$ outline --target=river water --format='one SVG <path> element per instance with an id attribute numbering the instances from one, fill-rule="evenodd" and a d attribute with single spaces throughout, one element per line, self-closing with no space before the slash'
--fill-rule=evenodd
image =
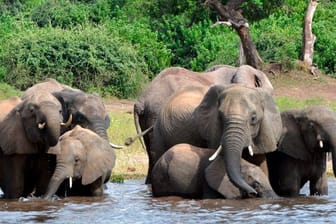
<path id="1" fill-rule="evenodd" d="M 127 223 L 131 224 L 140 223 L 175 224 L 180 223 L 241 223 L 245 222 L 249 224 L 258 223 L 336 223 L 336 182 L 334 178 L 329 178 L 329 196 L 315 197 L 304 196 L 296 198 L 264 199 L 222 200 L 217 199 L 205 200 L 188 200 L 175 197 L 157 198 L 153 198 L 145 185 L 143 180 L 129 180 L 122 184 L 113 183 L 109 183 L 106 193 L 103 197 L 70 197 L 58 200 L 50 201 L 46 201 L 41 199 L 17 200 L 0 200 L 0 223 L 105 223 Z M 308 193 L 308 188 L 306 185 L 301 193 Z"/>

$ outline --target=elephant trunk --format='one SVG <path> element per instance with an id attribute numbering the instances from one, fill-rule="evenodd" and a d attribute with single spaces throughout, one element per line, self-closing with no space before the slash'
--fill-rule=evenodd
<path id="1" fill-rule="evenodd" d="M 332 156 L 332 163 L 334 176 L 336 177 L 336 126 L 334 125 L 330 126 L 330 124 L 328 128 L 326 131 L 329 135 L 330 143 L 330 149 Z M 328 126 L 327 124 L 326 126 Z"/>
<path id="2" fill-rule="evenodd" d="M 68 175 L 66 174 L 71 172 L 66 172 L 69 170 L 65 164 L 59 161 L 57 161 L 57 165 L 55 169 L 54 173 L 48 185 L 47 190 L 43 198 L 48 199 L 50 199 L 57 191 L 59 187 L 66 178 L 68 177 L 72 178 L 72 175 Z"/>
<path id="3" fill-rule="evenodd" d="M 240 166 L 240 163 L 243 149 L 248 141 L 250 137 L 246 134 L 248 129 L 243 121 L 235 119 L 236 120 L 231 120 L 226 123 L 223 133 L 223 138 L 222 136 L 221 143 L 223 148 L 222 153 L 224 159 L 225 165 L 226 170 L 229 178 L 232 183 L 241 190 L 245 192 L 249 197 L 258 195 L 257 193 L 242 177 Z"/>
<path id="4" fill-rule="evenodd" d="M 97 134 L 104 139 L 108 141 L 108 136 L 105 125 L 105 121 L 101 119 L 97 118 L 95 118 L 91 120 L 93 125 L 89 128 Z"/>

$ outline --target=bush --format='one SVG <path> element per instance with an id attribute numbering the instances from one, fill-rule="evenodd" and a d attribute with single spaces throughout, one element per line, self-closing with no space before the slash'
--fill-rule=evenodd
<path id="1" fill-rule="evenodd" d="M 6 47 L 1 56 L 1 63 L 5 66 L 4 81 L 22 90 L 27 88 L 37 82 L 43 80 L 48 77 L 52 77 L 69 85 L 88 91 L 96 91 L 100 93 L 122 97 L 135 97 L 144 79 L 147 75 L 148 71 L 145 61 L 131 45 L 114 36 L 104 28 L 100 27 L 96 28 L 88 28 L 81 30 L 43 29 L 36 29 L 19 33 L 14 37 L 7 40 Z"/>
<path id="2" fill-rule="evenodd" d="M 151 79 L 163 69 L 169 66 L 171 61 L 171 52 L 162 42 L 158 41 L 158 34 L 150 30 L 149 23 L 144 17 L 142 20 L 133 21 L 131 22 L 125 18 L 113 19 L 109 24 L 110 31 L 115 35 L 118 35 L 127 40 L 138 50 L 140 55 L 144 58 L 148 66 L 149 72 L 149 79 Z"/>

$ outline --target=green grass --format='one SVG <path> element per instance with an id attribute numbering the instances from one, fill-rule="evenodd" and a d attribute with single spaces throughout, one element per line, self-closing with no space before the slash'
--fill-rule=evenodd
<path id="1" fill-rule="evenodd" d="M 135 141 L 132 145 L 123 149 L 115 150 L 117 158 L 115 167 L 112 172 L 112 181 L 121 182 L 125 179 L 130 179 L 145 178 L 147 173 L 148 163 L 147 155 L 145 151 L 142 147 L 139 141 Z M 108 115 L 110 115 L 111 121 L 111 125 L 108 130 L 109 140 L 114 143 L 119 145 L 123 145 L 126 138 L 135 136 L 136 132 L 133 119 L 133 115 L 125 112 L 112 112 Z"/>
<path id="2" fill-rule="evenodd" d="M 302 109 L 310 106 L 317 105 L 323 105 L 332 109 L 335 111 L 336 111 L 336 102 L 335 100 L 331 100 L 325 99 L 318 97 L 304 99 L 304 100 L 296 98 L 284 97 L 277 97 L 276 100 L 276 104 L 277 104 L 280 111 L 282 111 L 288 109 Z"/>
<path id="3" fill-rule="evenodd" d="M 0 100 L 8 98 L 12 96 L 17 96 L 21 95 L 21 92 L 15 89 L 9 85 L 5 83 L 0 83 Z"/>

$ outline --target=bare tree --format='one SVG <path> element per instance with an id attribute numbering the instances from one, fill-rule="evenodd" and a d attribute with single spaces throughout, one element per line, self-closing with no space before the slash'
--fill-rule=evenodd
<path id="1" fill-rule="evenodd" d="M 249 32 L 249 27 L 248 22 L 242 15 L 239 10 L 241 5 L 245 0 L 229 0 L 226 5 L 221 4 L 221 2 L 217 0 L 206 0 L 205 2 L 209 7 L 217 12 L 219 16 L 220 21 L 219 21 L 214 25 L 220 24 L 224 24 L 229 26 L 236 30 L 240 38 L 242 47 L 245 57 L 247 64 L 253 66 L 254 68 L 261 69 L 262 61 L 257 50 L 256 49 Z"/>
<path id="2" fill-rule="evenodd" d="M 315 75 L 313 71 L 315 71 L 317 67 L 313 63 L 314 44 L 316 39 L 316 37 L 312 32 L 312 24 L 313 18 L 318 2 L 318 0 L 310 0 L 310 1 L 307 8 L 304 20 L 303 32 L 303 36 L 302 51 L 301 60 L 307 65 L 311 67 L 311 72 Z"/>

